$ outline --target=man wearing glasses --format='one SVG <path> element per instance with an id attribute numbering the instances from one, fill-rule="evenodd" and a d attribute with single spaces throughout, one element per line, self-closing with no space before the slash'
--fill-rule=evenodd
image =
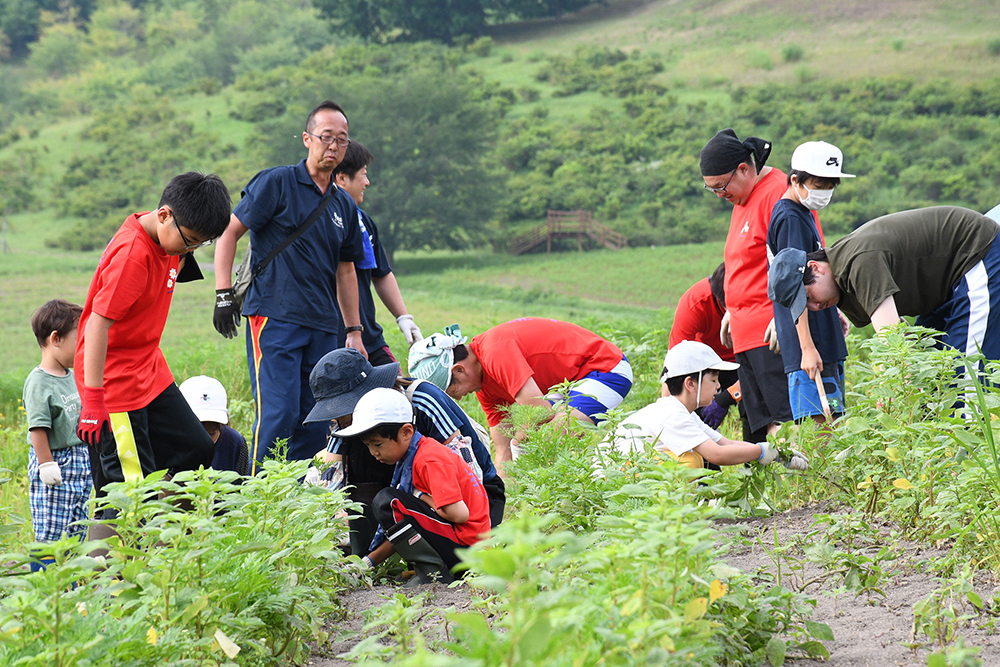
<path id="1" fill-rule="evenodd" d="M 219 240 L 215 256 L 217 298 L 213 321 L 217 331 L 229 338 L 237 336 L 241 315 L 233 297 L 231 276 L 237 241 L 249 230 L 251 234 L 252 265 L 256 265 L 310 217 L 330 194 L 329 201 L 309 228 L 276 256 L 250 283 L 241 312 L 247 319 L 247 356 L 256 411 L 250 445 L 251 471 L 254 475 L 278 439 L 287 439 L 288 459 L 308 459 L 324 447 L 327 428 L 321 423 L 302 424 L 315 402 L 307 381 L 311 370 L 323 355 L 338 347 L 338 334 L 342 325 L 346 331 L 346 345 L 366 354 L 362 340 L 355 263 L 365 258 L 356 205 L 347 193 L 334 184 L 331 173 L 343 158 L 349 142 L 348 123 L 344 110 L 334 102 L 324 101 L 309 114 L 301 139 L 309 154 L 298 164 L 262 170 L 246 185 L 226 232 Z"/>
<path id="2" fill-rule="evenodd" d="M 735 351 L 741 391 L 749 425 L 745 422 L 743 440 L 760 442 L 781 423 L 792 419 L 783 362 L 779 354 L 773 354 L 768 344 L 776 339 L 773 305 L 767 294 L 767 265 L 766 239 L 771 212 L 776 201 L 782 197 L 787 187 L 785 174 L 779 169 L 765 165 L 771 150 L 771 143 L 756 137 L 740 141 L 732 128 L 719 131 L 700 152 L 700 167 L 705 189 L 734 205 L 724 253 L 726 275 L 725 286 L 727 313 L 723 321 L 722 338 Z"/>

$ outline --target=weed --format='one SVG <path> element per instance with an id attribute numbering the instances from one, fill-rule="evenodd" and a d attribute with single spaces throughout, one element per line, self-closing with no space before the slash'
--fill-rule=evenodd
<path id="1" fill-rule="evenodd" d="M 784 61 L 789 63 L 801 61 L 805 54 L 804 50 L 800 45 L 794 44 L 788 44 L 782 50 L 782 56 Z"/>
<path id="2" fill-rule="evenodd" d="M 204 470 L 180 473 L 168 482 L 161 471 L 133 485 L 110 485 L 105 505 L 116 509 L 119 517 L 112 522 L 119 535 L 105 543 L 80 543 L 72 539 L 33 547 L 36 553 L 53 557 L 56 562 L 43 571 L 26 574 L 18 568 L 32 559 L 27 551 L 4 554 L 1 561 L 19 567 L 0 580 L 4 595 L 0 600 L 0 663 L 84 665 L 93 654 L 119 665 L 222 663 L 240 653 L 243 665 L 265 660 L 300 661 L 307 655 L 309 641 L 324 640 L 323 622 L 338 610 L 334 593 L 357 580 L 334 545 L 342 539 L 345 528 L 329 519 L 345 505 L 343 496 L 298 484 L 307 464 L 267 461 L 262 475 L 237 482 L 236 474 Z M 103 563 L 86 555 L 98 544 L 111 549 Z"/>

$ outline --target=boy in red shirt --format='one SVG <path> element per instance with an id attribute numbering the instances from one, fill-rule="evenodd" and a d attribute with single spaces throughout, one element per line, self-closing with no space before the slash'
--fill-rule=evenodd
<path id="1" fill-rule="evenodd" d="M 176 281 L 192 272 L 201 277 L 191 251 L 211 243 L 225 231 L 231 213 L 231 198 L 219 176 L 190 172 L 174 177 L 165 188 L 157 210 L 130 215 L 112 239 L 98 263 L 81 317 L 75 357 L 76 379 L 82 402 L 78 435 L 88 446 L 95 489 L 99 498 L 108 483 L 139 479 L 156 470 L 166 469 L 173 473 L 212 464 L 214 444 L 178 389 L 159 347 Z M 186 255 L 183 269 L 179 256 Z"/>
<path id="2" fill-rule="evenodd" d="M 474 391 L 487 417 L 498 463 L 514 459 L 523 432 L 512 438 L 505 422 L 505 408 L 514 404 L 538 406 L 552 410 L 549 418 L 567 420 L 571 417 L 594 425 L 602 421 L 605 413 L 621 404 L 632 387 L 633 377 L 631 366 L 618 346 L 577 325 L 548 318 L 520 318 L 494 327 L 475 337 L 467 344 L 457 324 L 411 345 L 408 358 L 409 370 L 413 377 L 429 380 L 457 400 Z M 566 381 L 574 383 L 566 396 L 550 391 Z M 569 411 L 552 407 L 565 401 Z"/>
<path id="3" fill-rule="evenodd" d="M 363 559 L 369 567 L 380 563 L 394 551 L 414 566 L 417 575 L 413 580 L 420 583 L 449 582 L 453 580 L 450 570 L 460 561 L 454 550 L 473 544 L 490 534 L 489 501 L 481 482 L 460 456 L 434 439 L 424 436 L 415 430 L 413 408 L 405 394 L 394 389 L 381 387 L 370 390 L 357 402 L 351 426 L 333 433 L 337 437 L 360 437 L 378 462 L 396 465 L 391 486 L 378 491 L 372 506 L 380 527 L 375 541 L 385 540 Z"/>

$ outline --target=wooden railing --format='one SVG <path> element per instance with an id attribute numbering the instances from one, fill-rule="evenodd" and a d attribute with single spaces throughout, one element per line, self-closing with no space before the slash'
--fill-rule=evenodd
<path id="1" fill-rule="evenodd" d="M 621 249 L 627 247 L 627 236 L 593 220 L 591 211 L 565 211 L 549 210 L 547 217 L 547 221 L 526 233 L 513 238 L 510 243 L 511 254 L 516 256 L 524 253 L 546 241 L 548 253 L 552 253 L 552 239 L 576 238 L 579 250 L 583 251 L 583 239 L 590 239 L 601 246 L 610 249 Z"/>

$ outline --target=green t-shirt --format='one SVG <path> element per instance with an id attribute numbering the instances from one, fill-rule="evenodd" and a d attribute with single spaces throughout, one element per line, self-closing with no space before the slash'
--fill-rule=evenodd
<path id="1" fill-rule="evenodd" d="M 983 259 L 1000 230 L 998 223 L 975 211 L 958 207 L 942 206 L 893 213 L 868 222 L 826 250 L 833 276 L 842 293 L 838 307 L 857 327 L 870 324 L 872 312 L 892 295 L 899 315 L 927 315 L 950 298 L 955 284 L 978 262 Z"/>
<path id="2" fill-rule="evenodd" d="M 23 402 L 29 429 L 43 427 L 48 429 L 49 450 L 56 450 L 83 444 L 76 434 L 81 407 L 81 402 L 72 369 L 66 375 L 58 378 L 36 366 L 26 379 L 23 391 Z"/>

